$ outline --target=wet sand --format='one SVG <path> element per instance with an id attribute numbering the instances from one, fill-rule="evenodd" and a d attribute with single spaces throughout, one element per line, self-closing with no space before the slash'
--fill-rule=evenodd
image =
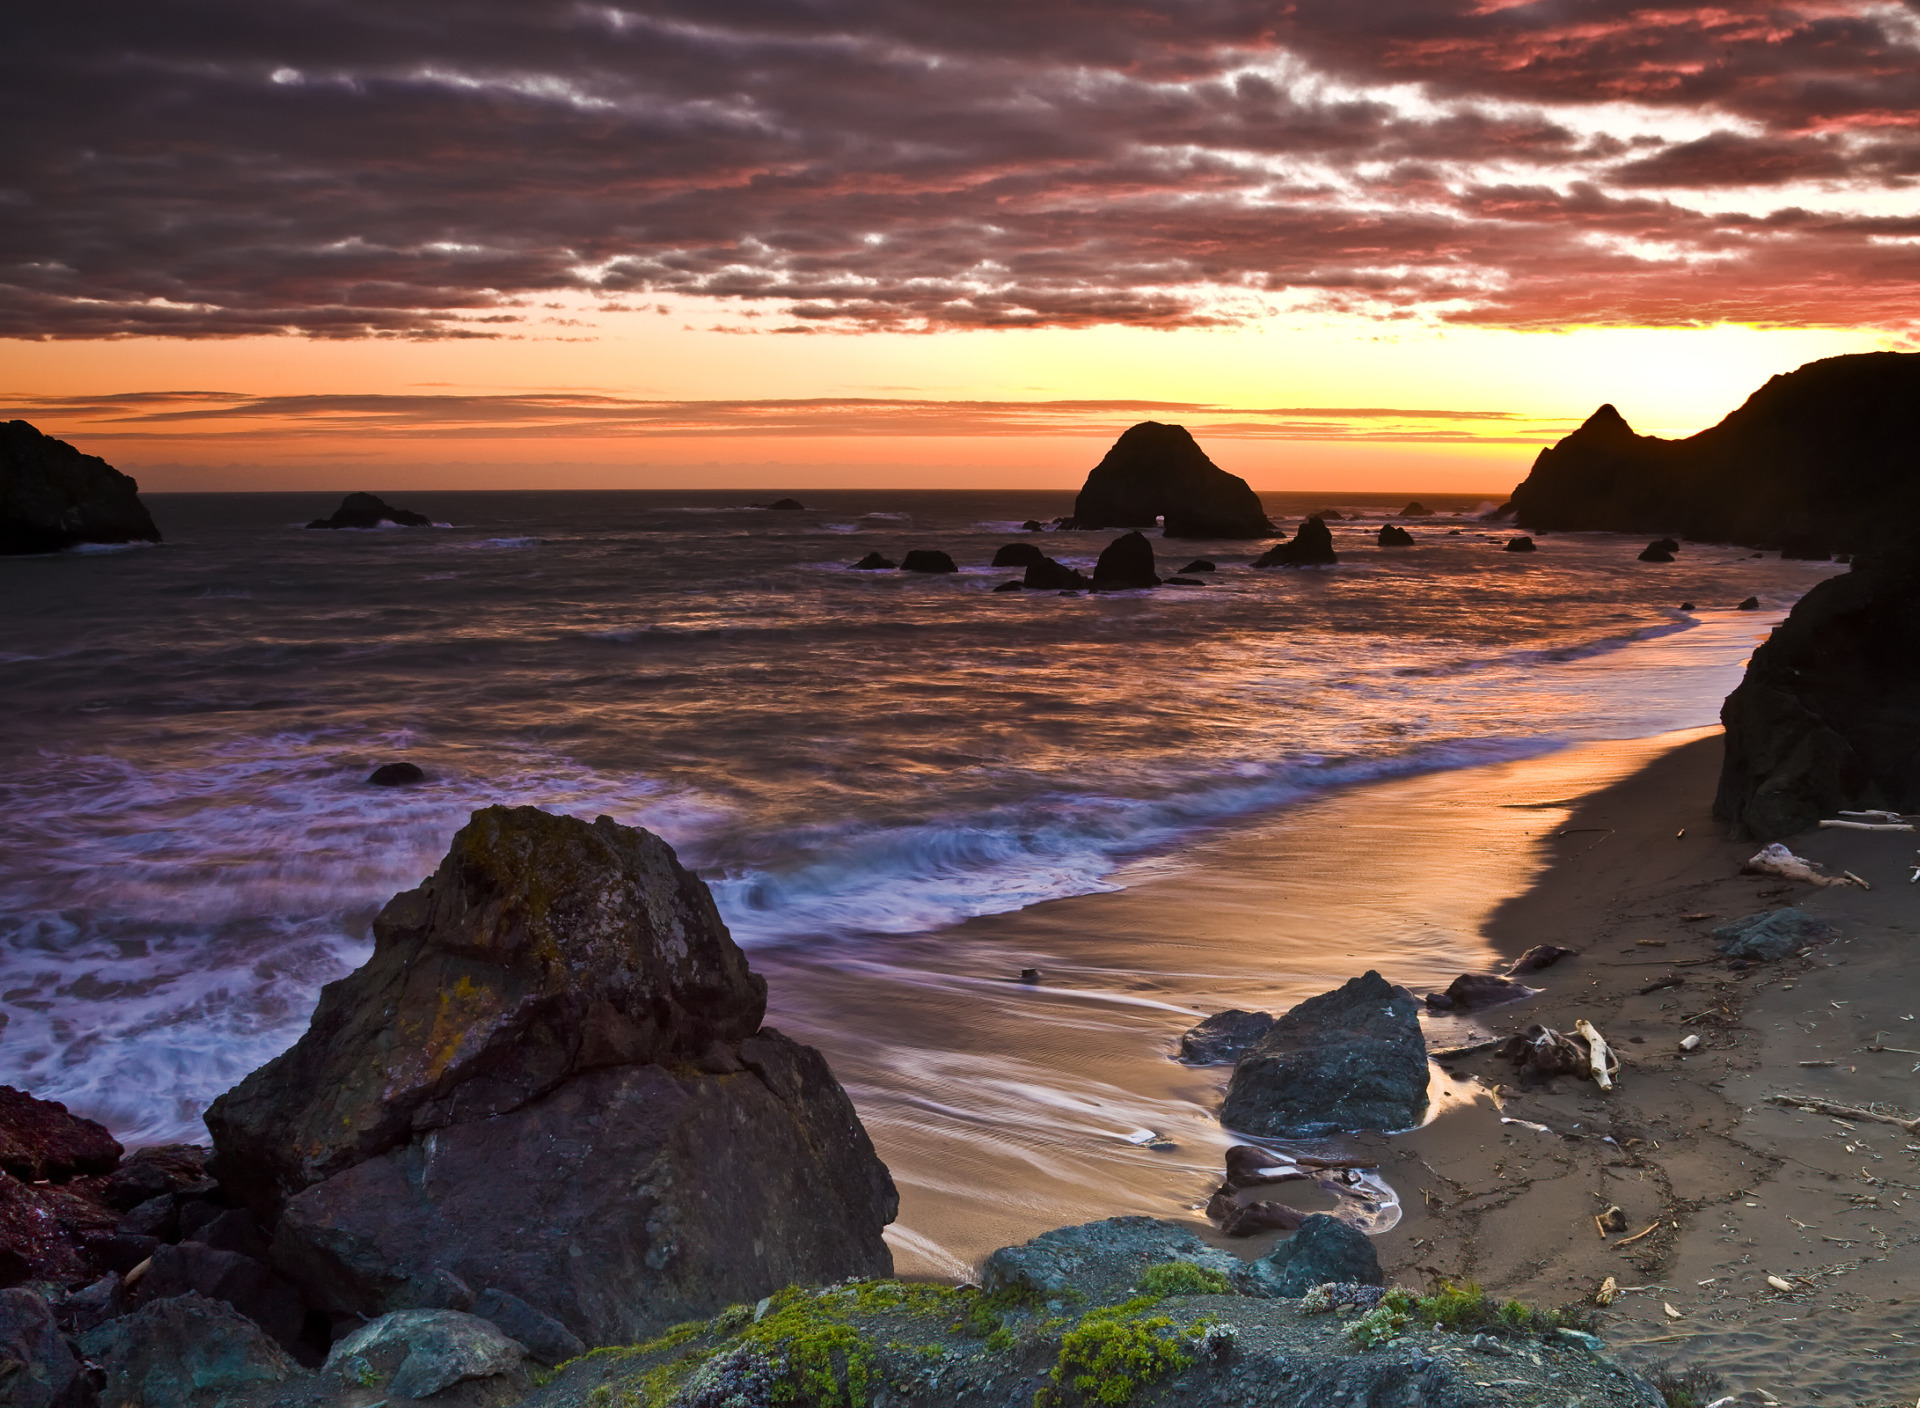
<path id="1" fill-rule="evenodd" d="M 1214 1117 L 1227 1069 L 1190 1069 L 1170 1059 L 1179 1034 L 1201 1014 L 1233 1006 L 1280 1010 L 1372 966 L 1419 993 L 1548 941 L 1583 951 L 1533 980 L 1541 995 L 1470 1017 L 1428 1020 L 1431 1048 L 1587 1017 L 1619 1048 L 1625 1065 L 1613 1095 L 1567 1077 L 1528 1086 L 1490 1055 L 1435 1065 L 1435 1114 L 1420 1131 L 1303 1143 L 1313 1153 L 1372 1153 L 1392 1193 L 1372 1213 L 1390 1279 L 1473 1278 L 1495 1293 L 1545 1305 L 1589 1298 L 1610 1275 L 1625 1292 L 1604 1317 L 1605 1336 L 1633 1362 L 1700 1365 L 1790 1402 L 1909 1404 L 1920 1391 L 1920 1230 L 1907 1201 L 1920 1193 L 1920 1134 L 1764 1104 L 1770 1091 L 1920 1110 L 1920 1055 L 1866 1047 L 1920 1047 L 1920 954 L 1910 955 L 1920 890 L 1907 885 L 1916 837 L 1827 831 L 1794 840 L 1797 852 L 1868 878 L 1874 889 L 1823 889 L 1738 874 L 1754 844 L 1727 841 L 1707 813 L 1721 753 L 1718 730 L 1695 731 L 1345 790 L 1115 877 L 1127 888 L 978 920 L 904 943 L 754 953 L 776 996 L 771 1021 L 827 1050 L 902 1189 L 902 1218 L 892 1238 L 902 1274 L 965 1277 L 987 1251 L 1058 1225 L 1132 1212 L 1182 1219 L 1211 1234 L 1199 1214 L 1231 1138 Z M 1802 957 L 1733 975 L 1706 938 L 1717 922 L 1796 903 L 1835 924 L 1843 937 Z M 1297 1183 L 1268 1194 L 1317 1211 L 1333 1199 Z M 1602 1238 L 1592 1216 L 1617 1204 L 1628 1232 Z M 1265 1251 L 1272 1236 L 1230 1244 L 1245 1256 Z"/>

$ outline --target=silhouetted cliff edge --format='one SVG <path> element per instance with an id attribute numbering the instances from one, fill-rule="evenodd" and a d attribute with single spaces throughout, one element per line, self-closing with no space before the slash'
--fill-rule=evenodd
<path id="1" fill-rule="evenodd" d="M 1861 548 L 1877 522 L 1920 510 L 1920 353 L 1879 352 L 1827 358 L 1772 378 L 1719 424 L 1681 441 L 1638 435 L 1612 405 L 1602 405 L 1577 431 L 1542 452 L 1511 500 L 1520 526 L 1533 529 L 1672 533 L 1695 540 L 1790 548 L 1810 557 Z"/>

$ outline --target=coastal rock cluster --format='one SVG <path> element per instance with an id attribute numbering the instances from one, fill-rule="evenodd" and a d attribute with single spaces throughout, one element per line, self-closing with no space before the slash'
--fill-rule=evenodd
<path id="1" fill-rule="evenodd" d="M 111 545 L 161 541 L 161 534 L 138 494 L 137 481 L 94 456 L 84 454 L 65 442 L 44 434 L 26 421 L 0 422 L 0 555 L 53 553 L 85 544 Z"/>
<path id="2" fill-rule="evenodd" d="M 1814 586 L 1754 654 L 1741 683 L 1721 707 L 1727 748 L 1713 813 L 1746 837 L 1770 842 L 1812 826 L 1842 809 L 1885 808 L 1903 812 L 1920 811 L 1920 611 L 1920 551 L 1889 533 L 1882 546 L 1856 556 L 1850 571 Z"/>
<path id="3" fill-rule="evenodd" d="M 1602 405 L 1578 430 L 1539 454 L 1527 478 L 1514 490 L 1509 506 L 1521 528 L 1558 531 L 1670 532 L 1684 539 L 1789 548 L 1798 556 L 1821 558 L 1867 546 L 1885 522 L 1911 520 L 1920 510 L 1920 483 L 1911 472 L 1913 445 L 1920 440 L 1920 353 L 1873 352 L 1822 359 L 1770 380 L 1717 425 L 1679 441 L 1637 434 L 1613 405 Z"/>

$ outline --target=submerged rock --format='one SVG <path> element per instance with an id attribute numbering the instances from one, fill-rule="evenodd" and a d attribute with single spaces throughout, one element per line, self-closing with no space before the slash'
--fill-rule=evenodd
<path id="1" fill-rule="evenodd" d="M 1299 567 L 1334 564 L 1338 560 L 1329 530 L 1319 518 L 1308 518 L 1302 522 L 1292 540 L 1276 545 L 1250 564 L 1256 568 L 1279 566 Z"/>
<path id="2" fill-rule="evenodd" d="M 1403 528 L 1392 524 L 1385 524 L 1378 530 L 1377 545 L 1381 547 L 1411 547 L 1416 545 L 1412 535 Z"/>
<path id="3" fill-rule="evenodd" d="M 1758 610 L 1760 606 L 1758 598 L 1754 596 L 1750 596 L 1737 603 L 1736 610 L 1749 611 Z"/>
<path id="4" fill-rule="evenodd" d="M 777 511 L 804 511 L 805 505 L 796 499 L 789 497 L 784 497 L 763 505 L 754 505 L 757 507 Z"/>
<path id="5" fill-rule="evenodd" d="M 1151 527 L 1158 518 L 1163 521 L 1163 536 L 1170 538 L 1258 538 L 1273 531 L 1257 496 L 1244 480 L 1215 467 L 1184 427 L 1147 421 L 1128 428 L 1091 473 L 1076 499 L 1071 525 L 1080 530 Z"/>
<path id="6" fill-rule="evenodd" d="M 1150 543 L 1140 532 L 1130 532 L 1110 543 L 1100 554 L 1094 570 L 1092 582 L 1093 589 L 1106 591 L 1148 588 L 1160 585 L 1161 579 L 1156 575 L 1154 556 Z"/>
<path id="7" fill-rule="evenodd" d="M 393 507 L 371 493 L 355 492 L 347 495 L 331 517 L 311 521 L 305 526 L 309 529 L 374 529 L 385 523 L 403 527 L 431 526 L 431 519 L 414 511 Z"/>
<path id="8" fill-rule="evenodd" d="M 760 1025 L 766 988 L 726 931 L 707 889 L 657 836 L 601 818 L 592 824 L 523 807 L 477 811 L 431 879 L 394 899 L 375 921 L 375 953 L 362 969 L 325 989 L 308 1034 L 208 1110 L 220 1178 L 275 1226 L 272 1264 L 323 1311 L 372 1315 L 421 1303 L 423 1281 L 442 1271 L 477 1289 L 506 1291 L 592 1344 L 631 1340 L 791 1283 L 887 1274 L 892 1264 L 880 1232 L 897 1207 L 892 1182 L 820 1054 Z"/>
<path id="9" fill-rule="evenodd" d="M 1675 559 L 1673 550 L 1664 546 L 1659 540 L 1648 545 L 1638 556 L 1639 561 L 1655 563 L 1672 563 Z"/>
<path id="10" fill-rule="evenodd" d="M 1532 537 L 1523 535 L 1510 538 L 1505 545 L 1504 551 L 1515 553 L 1531 553 L 1538 549 Z"/>
<path id="11" fill-rule="evenodd" d="M 1808 828 L 1844 809 L 1887 808 L 1904 812 L 1920 810 L 1920 610 L 1920 549 L 1895 543 L 1884 550 L 1859 555 L 1848 572 L 1815 585 L 1753 655 L 1740 684 L 1723 703 L 1725 754 L 1713 815 L 1751 838 L 1770 842 Z M 1751 597 L 1741 609 L 1759 609 Z"/>
<path id="12" fill-rule="evenodd" d="M 1025 542 L 1017 542 L 1002 546 L 996 552 L 990 565 L 996 567 L 1026 567 L 1046 560 L 1046 556 L 1037 545 Z"/>
<path id="13" fill-rule="evenodd" d="M 877 551 L 872 551 L 851 566 L 851 570 L 871 571 L 896 569 L 898 564 Z"/>
<path id="14" fill-rule="evenodd" d="M 1433 511 L 1418 500 L 1412 500 L 1396 515 L 1403 518 L 1431 516 Z"/>
<path id="15" fill-rule="evenodd" d="M 1029 589 L 1070 591 L 1083 590 L 1090 585 L 1088 579 L 1075 569 L 1066 566 L 1047 556 L 1041 562 L 1028 566 L 1022 584 Z"/>
<path id="16" fill-rule="evenodd" d="M 1511 978 L 1545 970 L 1565 958 L 1579 955 L 1579 950 L 1548 944 L 1533 946 L 1524 951 L 1508 968 L 1506 976 Z"/>
<path id="17" fill-rule="evenodd" d="M 1385 1283 L 1376 1248 L 1367 1236 L 1336 1218 L 1323 1214 L 1306 1215 L 1298 1232 L 1267 1257 L 1251 1264 L 1247 1277 L 1269 1296 L 1300 1297 L 1316 1286 L 1331 1282 L 1378 1286 Z"/>
<path id="18" fill-rule="evenodd" d="M 1427 1107 L 1428 1068 L 1415 999 L 1371 970 L 1334 991 L 1308 999 L 1280 1017 L 1269 1032 L 1240 1059 L 1231 1078 L 1221 1116 L 1227 1127 L 1265 1137 L 1308 1137 L 1337 1131 L 1405 1129 L 1419 1123 Z"/>
<path id="19" fill-rule="evenodd" d="M 1179 1059 L 1190 1064 L 1205 1065 L 1235 1062 L 1273 1027 L 1274 1019 L 1270 1014 L 1239 1009 L 1229 1009 L 1210 1016 L 1182 1035 L 1179 1047 Z"/>
<path id="20" fill-rule="evenodd" d="M 117 544 L 161 541 L 161 534 L 139 496 L 137 482 L 97 457 L 83 454 L 67 443 L 46 435 L 26 421 L 0 422 L 0 555 L 51 553 L 84 544 Z"/>
<path id="21" fill-rule="evenodd" d="M 397 762 L 380 765 L 368 776 L 367 781 L 370 785 L 389 787 L 414 785 L 426 781 L 426 775 L 420 767 L 408 762 Z"/>
<path id="22" fill-rule="evenodd" d="M 1788 907 L 1753 915 L 1714 929 L 1710 934 L 1714 944 L 1726 958 L 1763 962 L 1775 961 L 1810 945 L 1826 942 L 1834 936 L 1834 929 L 1797 907 Z"/>
<path id="23" fill-rule="evenodd" d="M 959 570 L 950 556 L 941 550 L 914 549 L 906 553 L 901 564 L 901 570 L 922 573 L 954 573 Z"/>
<path id="24" fill-rule="evenodd" d="M 1210 573 L 1217 570 L 1214 562 L 1206 559 L 1195 559 L 1179 569 L 1181 574 L 1200 573 Z"/>

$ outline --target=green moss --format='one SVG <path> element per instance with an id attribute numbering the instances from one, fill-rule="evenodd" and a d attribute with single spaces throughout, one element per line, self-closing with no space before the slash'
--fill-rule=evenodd
<path id="1" fill-rule="evenodd" d="M 1159 1302 L 1155 1296 L 1139 1296 L 1115 1306 L 1093 1310 L 1062 1338 L 1059 1358 L 1049 1375 L 1049 1382 L 1035 1397 L 1036 1408 L 1047 1408 L 1066 1403 L 1068 1388 L 1083 1402 L 1117 1408 L 1130 1402 L 1140 1390 L 1171 1372 L 1188 1367 L 1195 1361 L 1184 1332 L 1169 1315 L 1151 1313 Z"/>
<path id="2" fill-rule="evenodd" d="M 1148 1267 L 1141 1275 L 1139 1285 L 1143 1292 L 1157 1296 L 1216 1294 L 1230 1294 L 1233 1288 L 1225 1273 L 1184 1261 L 1172 1261 Z"/>
<path id="3" fill-rule="evenodd" d="M 1720 1395 L 1724 1388 L 1724 1381 L 1717 1375 L 1704 1369 L 1696 1368 L 1676 1373 L 1665 1363 L 1656 1368 L 1653 1380 L 1667 1408 L 1700 1408 Z"/>
<path id="4" fill-rule="evenodd" d="M 774 1295 L 766 1315 L 740 1332 L 739 1342 L 757 1347 L 779 1367 L 781 1378 L 774 1395 L 779 1402 L 800 1402 L 820 1408 L 864 1408 L 877 1377 L 877 1358 L 873 1342 L 846 1321 L 845 1316 L 860 1307 L 861 1287 L 812 1293 L 793 1287 Z"/>
<path id="5" fill-rule="evenodd" d="M 1041 1301 L 1039 1294 L 1025 1284 L 998 1288 L 990 1292 L 964 1292 L 964 1313 L 950 1328 L 955 1332 L 977 1338 L 990 1339 L 1005 1328 L 1008 1315 L 1039 1308 Z"/>

